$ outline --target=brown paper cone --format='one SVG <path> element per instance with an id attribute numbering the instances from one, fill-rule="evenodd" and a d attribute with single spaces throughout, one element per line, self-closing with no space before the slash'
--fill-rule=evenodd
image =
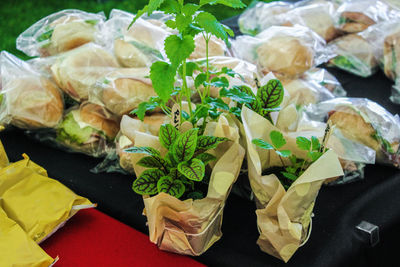
<path id="1" fill-rule="evenodd" d="M 181 254 L 196 256 L 203 253 L 222 236 L 221 229 L 223 209 L 232 186 L 239 174 L 245 152 L 238 142 L 239 140 L 239 134 L 237 126 L 233 123 L 231 119 L 221 116 L 218 122 L 209 122 L 205 130 L 205 135 L 211 135 L 219 137 L 226 137 L 232 140 L 221 144 L 211 152 L 217 157 L 217 161 L 213 167 L 210 179 L 207 196 L 203 199 L 197 200 L 188 199 L 184 201 L 178 199 L 165 193 L 161 193 L 153 197 L 144 197 L 145 211 L 148 221 L 150 240 L 154 243 L 158 245 L 160 249 Z M 160 145 L 157 137 L 148 135 L 138 132 L 132 132 L 131 136 L 134 140 L 136 146 L 150 146 L 159 149 Z M 138 176 L 145 169 L 135 164 L 135 171 Z M 138 161 L 143 155 L 138 154 Z"/>
<path id="2" fill-rule="evenodd" d="M 246 135 L 247 151 L 247 158 L 250 184 L 255 195 L 258 209 L 256 212 L 257 216 L 257 222 L 260 234 L 257 243 L 263 251 L 287 262 L 299 247 L 306 235 L 310 223 L 313 206 L 321 185 L 325 179 L 342 175 L 344 174 L 336 154 L 332 150 L 328 150 L 323 156 L 315 162 L 294 182 L 290 188 L 286 191 L 279 180 L 274 174 L 270 175 L 262 175 L 262 170 L 275 166 L 282 166 L 281 162 L 274 151 L 263 150 L 253 145 L 251 141 L 255 138 L 260 138 L 270 142 L 269 135 L 272 130 L 279 130 L 267 120 L 251 110 L 243 107 L 242 114 L 243 127 Z M 299 150 L 296 145 L 296 137 L 301 135 L 307 137 L 314 135 L 313 132 L 297 132 L 295 133 L 283 133 L 287 143 L 283 148 L 291 150 L 297 157 L 305 157 L 304 152 Z"/>

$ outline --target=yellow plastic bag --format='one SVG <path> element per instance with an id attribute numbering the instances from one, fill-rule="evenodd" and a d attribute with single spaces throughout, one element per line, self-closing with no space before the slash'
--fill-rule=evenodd
<path id="1" fill-rule="evenodd" d="M 4 211 L 0 207 L 0 266 L 5 267 L 12 267 L 16 266 L 21 267 L 47 267 L 52 265 L 56 260 L 53 259 L 48 255 L 30 238 L 28 236 L 18 224 L 12 220 L 8 218 Z"/>
<path id="2" fill-rule="evenodd" d="M 69 189 L 54 179 L 48 178 L 46 170 L 31 161 L 28 156 L 24 155 L 24 159 L 20 161 L 13 163 L 0 170 L 0 205 L 6 213 L 8 217 L 18 223 L 22 228 L 35 242 L 39 243 L 48 237 L 58 229 L 63 226 L 65 222 L 80 210 L 83 209 L 95 207 L 88 199 L 78 196 Z"/>

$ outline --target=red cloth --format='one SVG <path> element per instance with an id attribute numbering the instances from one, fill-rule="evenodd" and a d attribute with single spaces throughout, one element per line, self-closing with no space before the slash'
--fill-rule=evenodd
<path id="1" fill-rule="evenodd" d="M 52 236 L 41 244 L 42 248 L 52 257 L 59 256 L 59 260 L 54 267 L 84 267 L 99 266 L 103 267 L 148 266 L 186 266 L 201 267 L 205 266 L 189 257 L 166 252 L 159 250 L 156 245 L 150 242 L 148 236 L 94 209 L 80 211 Z"/>

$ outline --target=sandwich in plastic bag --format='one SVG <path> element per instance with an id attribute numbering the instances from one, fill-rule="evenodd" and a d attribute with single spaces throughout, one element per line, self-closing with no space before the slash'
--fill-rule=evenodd
<path id="1" fill-rule="evenodd" d="M 64 108 L 64 104 L 62 94 L 57 85 L 37 71 L 31 65 L 2 50 L 0 57 L 2 88 L 0 94 L 1 98 L 0 105 L 0 120 L 3 125 L 11 124 L 20 128 L 25 129 L 52 128 L 56 127 L 62 118 Z"/>
<path id="2" fill-rule="evenodd" d="M 105 20 L 105 16 L 103 12 L 97 14 L 89 13 L 80 10 L 72 9 L 66 9 L 43 18 L 31 26 L 20 35 L 17 37 L 17 48 L 29 56 L 50 56 L 76 48 L 86 43 L 93 42 L 100 38 L 101 27 Z"/>
<path id="3" fill-rule="evenodd" d="M 325 69 L 321 68 L 313 68 L 303 74 L 301 78 L 323 86 L 329 90 L 334 96 L 338 97 L 342 97 L 347 95 L 347 93 L 335 76 L 330 73 Z"/>

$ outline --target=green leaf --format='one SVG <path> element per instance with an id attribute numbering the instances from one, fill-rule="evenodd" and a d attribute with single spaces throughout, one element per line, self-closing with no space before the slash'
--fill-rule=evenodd
<path id="1" fill-rule="evenodd" d="M 207 165 L 210 162 L 216 160 L 216 157 L 214 155 L 207 153 L 202 153 L 198 155 L 194 158 L 196 158 L 200 160 L 205 164 L 203 165 Z"/>
<path id="2" fill-rule="evenodd" d="M 99 21 L 95 19 L 91 20 L 85 20 L 85 23 L 89 24 L 93 26 L 96 26 L 94 25 L 98 24 Z"/>
<path id="3" fill-rule="evenodd" d="M 182 14 L 177 14 L 176 17 L 175 22 L 176 20 L 176 26 L 177 28 L 180 33 L 186 33 L 187 30 L 189 26 L 192 21 L 192 17 L 190 16 L 186 16 Z"/>
<path id="4" fill-rule="evenodd" d="M 186 15 L 187 16 L 191 16 L 189 17 L 193 16 L 200 7 L 200 6 L 195 4 L 189 3 L 185 5 L 184 6 L 182 10 L 182 13 Z"/>
<path id="5" fill-rule="evenodd" d="M 38 41 L 36 42 L 41 42 L 47 40 L 51 38 L 53 33 L 54 29 L 51 29 L 43 33 L 39 36 L 38 36 L 36 40 Z"/>
<path id="6" fill-rule="evenodd" d="M 195 19 L 196 23 L 200 25 L 207 33 L 210 33 L 221 39 L 225 41 L 227 41 L 227 34 L 224 27 L 222 25 L 213 15 L 207 12 L 202 12 L 197 15 Z"/>
<path id="7" fill-rule="evenodd" d="M 171 19 L 172 20 L 167 20 L 165 23 L 166 26 L 172 29 L 173 29 L 177 28 L 176 23 L 176 21 Z"/>
<path id="8" fill-rule="evenodd" d="M 160 142 L 165 148 L 169 149 L 171 145 L 175 142 L 176 138 L 179 136 L 179 132 L 173 125 L 169 124 L 164 124 L 160 127 L 159 134 L 159 140 Z"/>
<path id="9" fill-rule="evenodd" d="M 319 151 L 320 147 L 320 143 L 318 138 L 314 136 L 311 137 L 312 147 L 312 151 Z"/>
<path id="10" fill-rule="evenodd" d="M 312 161 L 313 162 L 314 162 L 319 159 L 322 155 L 324 153 L 320 152 L 310 151 L 307 154 L 307 155 Z"/>
<path id="11" fill-rule="evenodd" d="M 141 16 L 147 12 L 148 12 L 149 8 L 147 4 L 145 7 L 144 5 L 144 8 L 138 11 L 134 18 L 128 27 L 129 30 L 130 28 Z"/>
<path id="12" fill-rule="evenodd" d="M 207 75 L 204 73 L 200 73 L 200 74 L 196 76 L 195 81 L 195 87 L 197 88 L 202 85 L 203 85 L 203 84 L 206 80 L 207 79 Z"/>
<path id="13" fill-rule="evenodd" d="M 237 107 L 231 107 L 229 111 L 231 113 L 236 116 L 240 119 L 241 113 L 241 108 Z"/>
<path id="14" fill-rule="evenodd" d="M 278 151 L 277 149 L 276 153 L 282 157 L 286 157 L 285 158 L 290 156 L 291 155 L 291 151 L 289 150 L 284 150 Z"/>
<path id="15" fill-rule="evenodd" d="M 156 169 L 148 169 L 150 170 L 145 170 L 140 176 L 140 177 L 135 180 L 132 186 L 132 189 L 137 193 L 143 195 L 152 195 L 157 193 L 158 192 L 157 188 L 157 184 L 160 178 L 163 177 L 164 173 L 160 170 Z"/>
<path id="16" fill-rule="evenodd" d="M 204 196 L 202 192 L 198 191 L 193 191 L 195 192 L 189 192 L 191 193 L 187 194 L 188 199 L 190 199 L 190 198 L 194 200 L 199 199 L 205 198 L 204 197 Z"/>
<path id="17" fill-rule="evenodd" d="M 159 181 L 158 179 L 157 188 L 159 193 L 163 192 L 168 194 L 177 198 L 181 197 L 184 193 L 185 191 L 185 187 L 182 181 L 178 179 L 174 179 L 169 176 L 163 176 Z"/>
<path id="18" fill-rule="evenodd" d="M 175 71 L 179 64 L 180 64 L 185 60 L 191 55 L 195 48 L 195 43 L 193 37 L 189 35 L 186 35 L 182 38 L 176 35 L 170 35 L 170 36 L 166 38 L 164 45 L 165 45 L 165 51 L 167 55 L 171 62 L 171 65 L 175 67 Z"/>
<path id="19" fill-rule="evenodd" d="M 233 8 L 243 8 L 247 6 L 240 0 L 200 0 L 200 5 L 202 6 L 207 4 L 211 5 L 220 4 Z"/>
<path id="20" fill-rule="evenodd" d="M 274 147 L 272 145 L 261 139 L 254 139 L 253 138 L 252 143 L 259 147 L 265 149 L 270 150 L 272 149 L 273 151 Z"/>
<path id="21" fill-rule="evenodd" d="M 206 103 L 210 105 L 211 109 L 216 109 L 229 110 L 229 106 L 220 98 L 218 98 L 206 97 L 204 101 Z"/>
<path id="22" fill-rule="evenodd" d="M 182 162 L 178 164 L 178 171 L 188 179 L 190 180 L 197 181 L 201 181 L 203 178 L 205 174 L 205 166 L 203 162 L 199 159 L 193 158 L 190 164 L 187 162 Z"/>
<path id="23" fill-rule="evenodd" d="M 272 79 L 268 81 L 267 85 L 263 86 L 259 89 L 257 93 L 257 97 L 259 98 L 263 108 L 274 108 L 279 107 L 283 99 L 284 93 L 283 87 L 280 81 L 276 79 Z"/>
<path id="24" fill-rule="evenodd" d="M 147 11 L 148 15 L 150 15 L 160 7 L 161 5 L 165 0 L 149 0 Z"/>
<path id="25" fill-rule="evenodd" d="M 129 147 L 131 148 L 124 149 L 124 152 L 130 153 L 134 153 L 145 154 L 152 156 L 160 156 L 160 152 L 155 149 L 151 147 Z"/>
<path id="26" fill-rule="evenodd" d="M 286 141 L 283 136 L 281 132 L 277 131 L 271 131 L 270 134 L 271 141 L 273 146 L 277 149 L 281 148 L 282 147 L 286 144 Z"/>
<path id="27" fill-rule="evenodd" d="M 214 77 L 211 81 L 210 86 L 226 88 L 229 87 L 229 82 L 227 78 L 225 77 Z"/>
<path id="28" fill-rule="evenodd" d="M 194 71 L 196 70 L 200 70 L 199 66 L 196 63 L 192 62 L 187 62 L 186 65 L 186 76 L 193 76 Z M 183 75 L 183 66 L 182 64 L 179 68 L 179 73 L 182 78 Z"/>
<path id="29" fill-rule="evenodd" d="M 228 140 L 227 138 L 211 136 L 198 136 L 197 143 L 197 150 L 207 150 L 216 148 L 219 144 Z"/>
<path id="30" fill-rule="evenodd" d="M 181 7 L 177 1 L 173 0 L 165 0 L 162 5 L 161 5 L 159 9 L 165 13 L 168 14 L 175 14 L 180 12 L 181 11 Z"/>
<path id="31" fill-rule="evenodd" d="M 161 157 L 155 156 L 147 156 L 149 157 L 144 157 L 140 159 L 137 163 L 137 165 L 148 168 L 155 168 L 164 169 L 166 172 L 167 170 L 167 162 L 163 159 Z"/>
<path id="32" fill-rule="evenodd" d="M 292 181 L 295 181 L 298 177 L 295 175 L 291 173 L 285 172 L 281 172 L 282 174 L 283 175 L 287 178 Z"/>
<path id="33" fill-rule="evenodd" d="M 198 136 L 198 129 L 194 128 L 187 131 L 179 136 L 176 140 L 172 147 L 172 150 L 174 158 L 177 162 L 181 162 L 188 161 L 192 158 L 196 149 L 197 140 Z"/>
<path id="34" fill-rule="evenodd" d="M 151 67 L 150 73 L 150 77 L 152 81 L 153 88 L 162 101 L 167 102 L 172 94 L 174 87 L 176 69 L 169 64 L 161 61 L 156 61 L 158 62 L 153 63 Z"/>
<path id="35" fill-rule="evenodd" d="M 252 110 L 258 113 L 261 109 L 261 104 L 258 100 L 257 98 L 254 94 L 251 88 L 247 86 L 240 86 L 240 90 L 250 96 L 250 97 L 254 100 L 249 103 L 246 104 L 246 106 L 250 108 Z"/>
<path id="36" fill-rule="evenodd" d="M 158 107 L 160 105 L 158 101 L 158 98 L 153 97 L 147 102 L 143 102 L 139 104 L 138 108 L 130 112 L 130 114 L 136 114 L 141 121 L 145 120 L 144 119 L 145 114 L 147 111 L 151 111 Z"/>
<path id="37" fill-rule="evenodd" d="M 298 137 L 297 136 L 296 141 L 297 147 L 302 150 L 309 151 L 311 148 L 311 141 L 308 139 L 304 137 L 300 137 L 302 136 Z"/>

